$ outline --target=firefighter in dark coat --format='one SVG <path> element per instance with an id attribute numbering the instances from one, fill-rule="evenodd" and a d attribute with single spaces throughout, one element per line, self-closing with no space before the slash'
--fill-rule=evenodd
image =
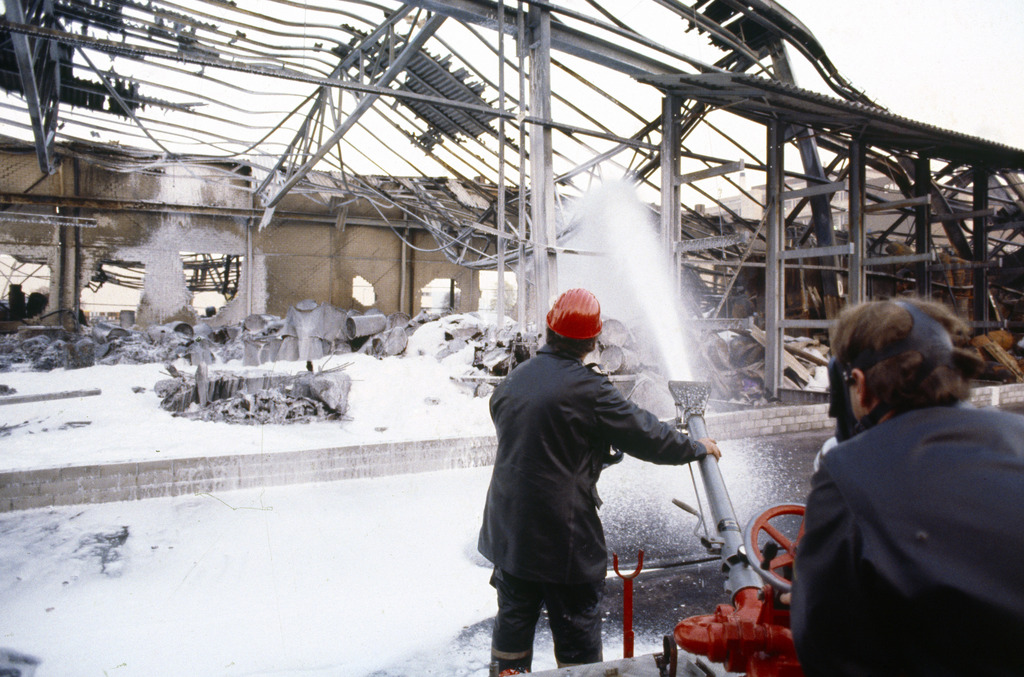
<path id="1" fill-rule="evenodd" d="M 605 376 L 584 365 L 581 359 L 594 349 L 601 327 L 598 299 L 584 289 L 571 289 L 558 298 L 547 317 L 546 345 L 532 358 L 512 371 L 494 392 L 489 404 L 497 435 L 497 451 L 477 548 L 494 566 L 491 582 L 498 592 L 498 608 L 492 639 L 492 673 L 505 676 L 530 672 L 534 634 L 542 605 L 547 607 L 559 667 L 602 661 L 600 605 L 607 568 L 607 556 L 596 485 L 603 466 L 610 459 L 611 447 L 652 463 L 678 465 L 721 453 L 713 439 L 693 440 L 626 399 Z"/>
<path id="2" fill-rule="evenodd" d="M 966 339 L 968 329 L 944 307 L 934 303 L 885 301 L 862 304 L 842 313 L 833 332 L 831 384 L 839 444 L 821 456 L 806 508 L 805 533 L 797 548 L 790 623 L 805 677 L 881 676 L 1024 675 L 1024 563 L 1024 416 L 962 404 L 969 393 L 969 379 L 979 366 L 978 356 L 955 346 L 952 338 Z"/>

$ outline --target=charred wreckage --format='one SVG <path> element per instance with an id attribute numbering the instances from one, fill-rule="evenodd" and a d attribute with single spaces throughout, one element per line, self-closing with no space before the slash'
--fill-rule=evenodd
<path id="1" fill-rule="evenodd" d="M 402 354 L 408 334 L 430 318 L 416 292 L 435 277 L 451 281 L 450 311 L 467 314 L 479 310 L 481 270 L 497 275 L 496 316 L 516 315 L 512 330 L 451 327 L 451 342 L 476 345 L 475 371 L 464 380 L 479 394 L 531 353 L 564 261 L 599 255 L 575 248 L 569 207 L 605 177 L 623 177 L 642 194 L 661 245 L 669 255 L 678 297 L 665 302 L 686 309 L 708 382 L 671 382 L 654 368 L 641 328 L 611 323 L 595 360 L 639 401 L 700 437 L 708 400 L 761 405 L 824 389 L 828 330 L 843 305 L 910 294 L 943 301 L 969 322 L 993 380 L 1023 382 L 1024 272 L 1024 150 L 905 118 L 878 105 L 843 77 L 809 28 L 775 1 L 645 1 L 622 17 L 599 4 L 476 0 L 349 1 L 306 3 L 298 19 L 291 2 L 199 0 L 186 6 L 159 1 L 7 0 L 0 24 L 0 86 L 7 98 L 0 120 L 19 134 L 0 143 L 0 265 L 5 265 L 0 365 L 28 362 L 40 370 L 132 359 L 170 361 L 186 355 L 195 373 L 170 372 L 158 390 L 167 410 L 279 422 L 345 415 L 347 390 L 343 367 L 274 378 L 218 376 L 210 365 L 240 357 L 246 365 L 364 351 L 383 358 Z M 799 534 L 775 525 L 799 517 L 799 506 L 770 507 L 743 529 L 737 522 L 713 458 L 700 466 L 709 505 L 707 547 L 721 559 L 731 600 L 712 615 L 681 621 L 655 664 L 627 658 L 600 674 L 707 674 L 676 647 L 761 677 L 798 675 L 785 609 L 777 605 Z M 86 318 L 82 291 L 105 285 L 131 286 L 144 268 L 146 277 L 137 326 Z M 216 323 L 196 322 L 186 298 L 212 289 L 227 301 Z M 795 86 L 795 59 L 811 67 L 828 95 Z M 372 303 L 352 302 L 356 276 L 376 284 Z M 46 285 L 45 300 L 21 291 L 27 280 Z M 519 291 L 513 304 L 502 292 L 513 275 Z M 675 27 L 670 45 L 655 40 L 663 26 Z M 716 61 L 697 59 L 710 42 Z M 149 285 L 161 273 L 174 284 Z"/>

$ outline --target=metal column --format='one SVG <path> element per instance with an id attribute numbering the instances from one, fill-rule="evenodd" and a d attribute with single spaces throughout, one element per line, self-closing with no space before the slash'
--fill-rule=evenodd
<path id="1" fill-rule="evenodd" d="M 46 174 L 53 174 L 57 168 L 54 147 L 58 123 L 61 64 L 61 49 L 58 42 L 40 37 L 31 38 L 24 33 L 12 32 L 9 35 L 31 124 L 39 167 Z M 29 23 L 47 29 L 55 28 L 56 20 L 52 0 L 44 0 L 40 2 L 24 3 L 20 0 L 5 0 L 6 19 L 17 24 Z"/>
<path id="2" fill-rule="evenodd" d="M 973 219 L 973 234 L 972 238 L 973 258 L 977 265 L 973 270 L 973 320 L 977 323 L 987 323 L 989 318 L 988 287 L 988 246 L 987 239 L 988 235 L 987 216 L 980 214 Z M 980 212 L 988 210 L 988 194 L 989 172 L 984 169 L 975 167 L 973 173 L 973 211 Z"/>
<path id="3" fill-rule="evenodd" d="M 787 125 L 786 136 L 795 138 L 795 145 L 799 151 L 805 174 L 827 182 L 828 178 L 821 162 L 815 131 L 802 125 Z M 832 194 L 818 194 L 809 197 L 815 234 L 818 246 L 829 247 L 834 244 L 834 232 L 831 203 Z M 826 317 L 831 318 L 837 314 L 840 306 L 840 298 L 836 272 L 829 270 L 821 270 L 822 300 Z M 771 55 L 776 77 L 783 82 L 795 86 L 796 80 L 782 42 L 777 41 Z M 821 262 L 826 265 L 834 265 L 834 257 L 827 257 Z"/>
<path id="4" fill-rule="evenodd" d="M 927 254 L 931 248 L 930 225 L 930 209 L 928 204 L 915 206 L 915 249 L 917 254 Z M 930 194 L 931 186 L 931 180 L 930 159 L 925 155 L 915 160 L 914 197 L 925 197 Z M 917 294 L 922 298 L 930 298 L 932 290 L 928 262 L 922 261 L 915 264 L 917 285 Z"/>
<path id="5" fill-rule="evenodd" d="M 502 115 L 498 120 L 498 167 L 497 194 L 495 210 L 495 227 L 499 234 L 496 240 L 497 253 L 496 282 L 497 287 L 495 304 L 496 324 L 499 328 L 503 327 L 506 312 L 504 295 L 507 240 L 504 236 L 507 232 L 506 224 L 505 157 L 506 120 Z M 498 10 L 498 109 L 505 112 L 505 28 L 504 23 L 505 13 L 504 0 L 500 0 Z"/>
<path id="6" fill-rule="evenodd" d="M 851 142 L 849 150 L 849 187 L 848 192 L 849 236 L 852 249 L 849 262 L 848 283 L 849 287 L 847 296 L 849 304 L 854 305 L 863 302 L 866 297 L 866 279 L 864 263 L 866 254 L 864 224 L 864 200 L 866 171 L 865 166 L 865 147 L 862 141 L 856 139 Z"/>
<path id="7" fill-rule="evenodd" d="M 681 219 L 681 202 L 679 176 L 680 166 L 680 135 L 681 103 L 678 97 L 667 95 L 663 100 L 662 123 L 662 136 L 660 153 L 661 193 L 661 230 L 662 246 L 672 255 L 675 290 L 678 297 L 681 293 L 680 253 L 676 251 L 676 242 L 680 239 Z"/>
<path id="8" fill-rule="evenodd" d="M 784 282 L 781 278 L 781 254 L 783 246 L 784 215 L 782 197 L 784 186 L 784 124 L 775 119 L 768 123 L 767 154 L 766 201 L 767 216 L 766 226 L 765 331 L 766 335 L 764 381 L 765 392 L 770 397 L 777 397 L 782 380 L 782 321 L 784 317 Z"/>
<path id="9" fill-rule="evenodd" d="M 531 208 L 536 297 L 535 318 L 538 328 L 543 327 L 547 309 L 558 291 L 557 276 L 557 257 L 554 247 L 556 240 L 552 132 L 550 125 L 551 115 L 550 71 L 551 23 L 550 11 L 532 4 L 528 16 L 530 27 L 530 104 L 532 117 L 542 120 L 544 124 L 535 124 L 530 128 Z"/>
<path id="10" fill-rule="evenodd" d="M 70 326 L 77 332 L 80 328 L 80 319 L 83 315 L 81 305 L 82 254 L 82 246 L 81 227 L 75 227 L 74 234 L 73 284 L 72 289 L 73 297 L 72 318 L 61 318 L 61 325 L 66 327 Z M 73 191 L 76 198 L 81 196 L 81 169 L 79 160 L 76 156 L 72 161 L 73 181 Z M 73 211 L 73 215 L 77 220 L 81 215 L 81 209 L 76 207 Z"/>
<path id="11" fill-rule="evenodd" d="M 528 283 L 528 269 L 526 253 L 527 231 L 527 179 L 526 160 L 523 156 L 523 149 L 527 147 L 526 126 L 521 120 L 517 125 L 519 137 L 519 181 L 518 185 L 516 234 L 517 246 L 516 266 L 517 278 L 517 311 L 516 320 L 520 327 L 525 329 L 531 296 Z M 523 109 L 527 100 L 526 63 L 527 51 L 526 24 L 524 7 L 521 0 L 517 3 L 516 28 L 518 90 L 518 109 L 521 116 L 525 117 L 528 111 Z"/>

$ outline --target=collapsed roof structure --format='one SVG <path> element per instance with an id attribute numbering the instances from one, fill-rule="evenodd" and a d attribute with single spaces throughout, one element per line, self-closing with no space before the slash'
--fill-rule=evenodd
<path id="1" fill-rule="evenodd" d="M 626 178 L 654 208 L 659 238 L 673 257 L 678 282 L 687 281 L 700 321 L 710 328 L 742 324 L 757 314 L 766 339 L 765 390 L 774 395 L 783 386 L 783 333 L 825 329 L 843 304 L 906 291 L 942 298 L 962 311 L 978 330 L 1021 327 L 1024 246 L 1024 151 L 907 119 L 878 106 L 844 79 L 810 30 L 777 3 L 767 0 L 644 0 L 624 14 L 599 0 L 340 0 L 296 3 L 289 0 L 8 0 L 0 29 L 0 118 L 13 138 L 3 148 L 12 155 L 33 152 L 32 180 L 20 164 L 19 181 L 0 180 L 0 250 L 17 254 L 30 238 L 14 224 L 54 228 L 63 280 L 60 307 L 75 307 L 79 289 L 97 270 L 67 264 L 82 247 L 83 228 L 104 215 L 166 212 L 238 221 L 246 243 L 241 269 L 216 280 L 242 286 L 262 241 L 298 221 L 338 226 L 372 224 L 416 251 L 431 249 L 462 270 L 497 270 L 499 282 L 514 268 L 520 284 L 519 320 L 537 320 L 558 287 L 558 257 L 575 255 L 568 205 L 598 180 Z M 233 191 L 224 200 L 174 200 L 126 193 L 132 182 L 54 183 L 52 178 L 67 159 L 110 173 L 184 177 Z M 810 65 L 831 92 L 828 96 L 795 86 L 794 61 Z M 405 290 L 387 310 L 417 311 Z M 332 257 L 360 257 L 332 238 Z M 191 269 L 219 270 L 228 267 L 200 258 Z M 257 295 L 248 294 L 246 312 L 262 312 Z M 410 227 L 434 243 L 411 238 Z M 283 298 L 285 308 L 305 297 Z"/>

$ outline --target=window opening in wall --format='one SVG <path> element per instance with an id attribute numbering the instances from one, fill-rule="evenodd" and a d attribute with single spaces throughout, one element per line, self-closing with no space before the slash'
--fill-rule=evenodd
<path id="1" fill-rule="evenodd" d="M 97 320 L 111 321 L 115 322 L 119 321 L 121 311 L 136 311 L 140 302 L 145 279 L 145 267 L 142 263 L 107 260 L 100 262 L 81 295 L 81 306 L 87 320 L 90 324 Z"/>
<path id="2" fill-rule="evenodd" d="M 453 311 L 458 308 L 461 291 L 453 278 L 435 278 L 421 289 L 420 305 L 422 310 L 429 312 L 444 312 Z"/>
<path id="3" fill-rule="evenodd" d="M 480 271 L 479 276 L 480 297 L 478 310 L 485 311 L 495 311 L 497 307 L 497 299 L 498 277 L 496 271 Z M 504 275 L 504 306 L 506 315 L 510 315 L 516 306 L 518 290 L 518 281 L 514 273 L 507 270 Z"/>
<path id="4" fill-rule="evenodd" d="M 56 309 L 49 302 L 50 269 L 45 260 L 35 259 L 30 257 L 14 256 L 0 254 L 0 320 L 17 321 L 21 320 L 40 319 Z"/>
<path id="5" fill-rule="evenodd" d="M 376 304 L 376 295 L 374 285 L 361 276 L 356 275 L 352 280 L 353 299 L 362 306 L 369 308 Z"/>
<path id="6" fill-rule="evenodd" d="M 214 315 L 228 302 L 234 299 L 238 292 L 242 266 L 243 257 L 229 254 L 180 252 L 181 256 L 186 286 L 193 295 L 192 306 L 200 317 Z"/>

